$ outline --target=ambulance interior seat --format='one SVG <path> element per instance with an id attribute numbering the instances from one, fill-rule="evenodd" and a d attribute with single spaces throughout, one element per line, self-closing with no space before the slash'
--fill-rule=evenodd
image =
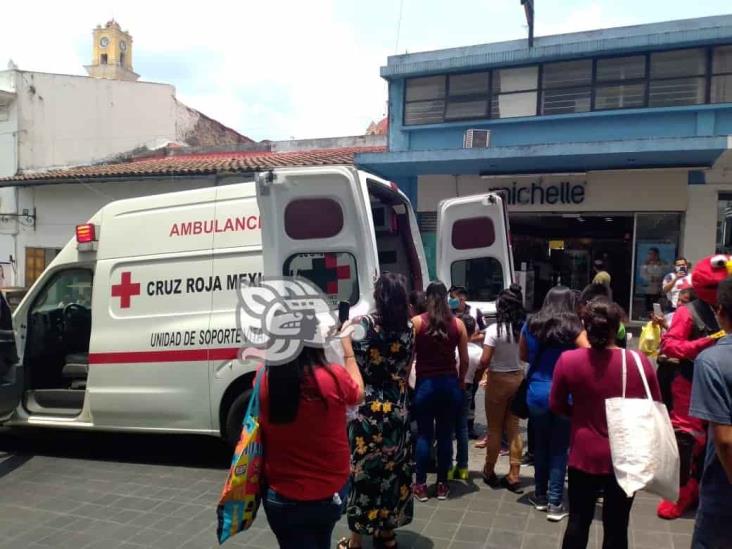
<path id="1" fill-rule="evenodd" d="M 63 271 L 52 278 L 31 307 L 29 318 L 24 363 L 29 379 L 29 390 L 26 394 L 26 407 L 29 411 L 39 413 L 78 414 L 82 408 L 88 373 L 88 354 L 91 331 L 91 312 L 89 300 L 79 292 L 77 288 L 91 289 L 91 271 L 78 269 Z"/>
<path id="2" fill-rule="evenodd" d="M 377 248 L 380 270 L 399 273 L 404 275 L 407 281 L 408 290 L 421 289 L 421 275 L 419 262 L 415 244 L 411 233 L 407 208 L 399 195 L 381 186 L 369 185 L 372 214 L 374 221 Z"/>

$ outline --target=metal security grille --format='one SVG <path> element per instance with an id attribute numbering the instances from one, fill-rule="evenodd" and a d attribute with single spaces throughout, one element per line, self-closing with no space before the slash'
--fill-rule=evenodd
<path id="1" fill-rule="evenodd" d="M 417 212 L 417 217 L 418 225 L 420 232 L 436 232 L 437 212 Z"/>

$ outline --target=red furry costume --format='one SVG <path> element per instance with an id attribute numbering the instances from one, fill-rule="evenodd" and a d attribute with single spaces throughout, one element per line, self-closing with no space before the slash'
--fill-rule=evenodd
<path id="1" fill-rule="evenodd" d="M 717 322 L 711 306 L 716 302 L 717 285 L 732 273 L 732 261 L 727 255 L 715 255 L 701 260 L 693 270 L 691 280 L 697 299 L 686 306 L 679 308 L 674 315 L 671 326 L 662 339 L 658 374 L 665 402 L 669 409 L 672 423 L 677 436 L 681 461 L 681 486 L 678 502 L 662 501 L 657 510 L 659 518 L 676 519 L 698 502 L 698 483 L 706 440 L 706 427 L 703 421 L 689 416 L 689 410 L 693 372 L 693 361 L 701 351 L 713 345 L 720 336 Z"/>

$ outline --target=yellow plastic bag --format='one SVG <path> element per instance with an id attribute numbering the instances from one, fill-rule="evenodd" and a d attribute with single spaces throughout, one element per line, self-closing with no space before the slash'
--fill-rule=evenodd
<path id="1" fill-rule="evenodd" d="M 651 321 L 650 321 L 644 325 L 639 338 L 639 350 L 650 358 L 655 358 L 659 353 L 661 338 L 661 329 L 659 325 Z"/>

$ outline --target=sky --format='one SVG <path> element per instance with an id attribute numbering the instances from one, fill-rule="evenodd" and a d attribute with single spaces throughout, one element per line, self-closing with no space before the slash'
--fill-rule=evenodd
<path id="1" fill-rule="evenodd" d="M 209 0 L 192 3 L 130 0 L 122 3 L 109 0 L 37 0 L 33 2 L 17 2 L 0 17 L 0 69 L 4 69 L 10 58 L 23 70 L 86 75 L 83 66 L 91 60 L 92 29 L 113 17 L 134 37 L 133 67 L 143 80 L 173 84 L 179 100 L 255 140 L 299 139 L 363 134 L 371 121 L 377 121 L 386 114 L 387 86 L 378 73 L 389 55 L 500 41 L 526 37 L 527 31 L 521 0 L 242 0 Z M 593 29 L 732 13 L 730 0 L 536 0 L 535 32 L 537 36 Z"/>

